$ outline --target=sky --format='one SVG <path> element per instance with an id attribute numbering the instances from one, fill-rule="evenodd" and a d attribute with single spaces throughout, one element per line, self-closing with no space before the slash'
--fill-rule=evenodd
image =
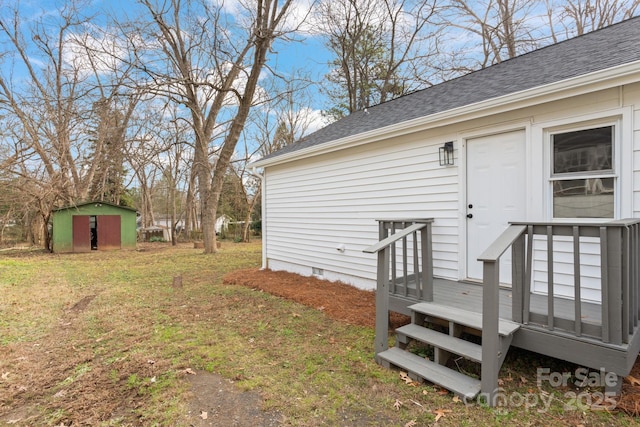
<path id="1" fill-rule="evenodd" d="M 321 82 L 329 69 L 330 54 L 323 44 L 321 37 L 314 35 L 303 26 L 296 34 L 296 40 L 284 42 L 277 41 L 268 57 L 271 64 L 277 64 L 278 71 L 284 73 L 293 73 L 301 69 L 309 73 L 314 81 Z M 137 4 L 136 0 L 83 0 L 81 11 L 87 16 L 95 15 L 100 11 L 106 11 L 113 16 L 125 16 L 134 17 L 141 6 Z M 15 0 L 4 0 L 9 4 L 18 4 L 22 11 L 22 18 L 25 22 L 56 13 L 56 9 L 67 3 L 63 0 L 20 0 L 14 3 Z M 310 6 L 310 0 L 295 0 L 291 13 L 298 20 L 305 16 Z M 241 0 L 209 0 L 221 3 L 226 11 L 231 14 L 236 14 L 240 8 Z M 316 96 L 312 97 L 310 108 L 320 110 L 326 107 L 326 100 L 315 90 Z M 96 24 L 104 23 L 105 19 L 96 19 Z M 0 8 L 4 1 L 0 0 Z"/>
<path id="2" fill-rule="evenodd" d="M 269 55 L 270 65 L 283 75 L 292 75 L 301 70 L 309 75 L 310 79 L 319 84 L 311 88 L 311 97 L 306 102 L 305 109 L 312 118 L 313 125 L 306 131 L 310 132 L 326 124 L 321 112 L 331 107 L 329 100 L 325 97 L 320 89 L 330 70 L 329 63 L 331 59 L 331 55 L 325 46 L 322 38 L 313 31 L 314 25 L 310 24 L 302 27 L 295 37 L 296 41 L 283 42 L 277 40 Z M 88 17 L 101 10 L 105 10 L 112 15 L 123 19 L 127 16 L 132 18 L 136 16 L 137 9 L 142 7 L 134 0 L 82 0 L 82 10 Z M 23 19 L 27 21 L 56 13 L 55 9 L 69 4 L 63 0 L 18 0 L 0 0 L 0 9 L 5 1 L 7 6 L 18 4 L 22 10 Z M 460 45 L 467 43 L 472 44 L 471 32 L 463 32 L 454 28 L 448 28 L 449 43 L 456 43 Z M 206 0 L 213 2 L 222 2 L 225 10 L 236 19 L 241 19 L 238 14 L 241 2 L 250 0 Z M 304 17 L 309 9 L 311 0 L 294 0 L 292 15 L 297 19 Z M 106 24 L 105 19 L 95 21 L 97 26 Z M 471 4 L 479 4 L 482 2 L 472 2 Z M 168 0 L 157 0 L 161 3 Z"/>
<path id="3" fill-rule="evenodd" d="M 329 53 L 320 38 L 304 31 L 296 35 L 296 40 L 275 43 L 269 55 L 269 61 L 272 66 L 276 66 L 278 73 L 292 75 L 302 68 L 313 81 L 321 82 L 328 71 Z M 57 9 L 69 4 L 63 0 L 0 0 L 0 17 L 5 14 L 1 11 L 3 4 L 13 6 L 18 5 L 21 10 L 21 21 L 27 25 L 43 18 L 44 20 L 58 16 Z M 92 16 L 105 10 L 113 16 L 132 17 L 136 16 L 137 8 L 142 7 L 134 0 L 82 0 L 83 4 L 81 10 L 85 16 Z M 318 85 L 309 88 L 311 94 L 302 110 L 309 119 L 309 125 L 305 133 L 311 133 L 328 123 L 322 114 L 322 110 L 328 108 L 327 100 L 319 90 Z M 248 129 L 236 147 L 235 158 L 240 159 L 250 156 L 252 161 L 261 157 L 260 153 L 255 151 L 256 147 L 249 125 Z M 302 16 L 308 0 L 295 0 L 297 7 L 294 11 L 294 16 Z M 237 0 L 225 0 L 225 9 L 230 13 L 235 13 L 237 8 Z M 83 56 L 70 52 L 65 52 L 66 61 L 86 61 Z M 107 19 L 92 19 L 93 25 L 106 27 Z M 15 68 L 14 73 L 19 83 L 21 73 L 26 74 L 26 69 Z M 137 186 L 136 176 L 131 175 L 132 185 Z M 0 67 L 6 67 L 8 61 L 0 62 Z M 101 40 L 94 40 L 96 46 L 104 42 Z M 52 26 L 51 36 L 55 37 L 54 27 Z M 38 64 L 36 57 L 32 56 L 33 63 Z M 249 149 L 245 150 L 245 139 L 249 145 Z M 7 70 L 2 70 L 4 76 L 8 75 Z M 219 143 L 214 141 L 213 146 Z M 172 118 L 167 116 L 167 121 Z"/>

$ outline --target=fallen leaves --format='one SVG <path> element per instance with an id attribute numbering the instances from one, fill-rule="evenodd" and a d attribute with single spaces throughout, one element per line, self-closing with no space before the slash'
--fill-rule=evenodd
<path id="1" fill-rule="evenodd" d="M 435 421 L 436 423 L 447 414 L 451 413 L 453 411 L 449 409 L 437 409 L 432 411 L 436 416 Z"/>
<path id="2" fill-rule="evenodd" d="M 406 383 L 410 383 L 414 381 L 409 377 L 407 373 L 403 372 L 400 372 L 400 378 Z"/>
<path id="3" fill-rule="evenodd" d="M 400 400 L 396 399 L 394 405 L 393 404 L 394 409 L 398 410 L 402 407 L 403 403 Z"/>
<path id="4" fill-rule="evenodd" d="M 402 372 L 400 372 L 400 377 L 405 383 L 406 384 L 410 386 L 416 386 L 416 383 L 409 377 L 408 373 Z"/>
<path id="5" fill-rule="evenodd" d="M 190 368 L 187 368 L 183 370 L 180 372 L 191 375 L 196 375 L 196 372 L 194 371 Z"/>
<path id="6" fill-rule="evenodd" d="M 634 386 L 640 385 L 640 380 L 630 375 L 624 378 L 632 385 L 636 385 Z M 4 375 L 3 378 L 4 380 Z"/>

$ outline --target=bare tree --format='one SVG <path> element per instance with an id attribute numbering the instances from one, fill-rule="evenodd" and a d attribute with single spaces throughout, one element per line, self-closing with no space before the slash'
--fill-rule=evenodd
<path id="1" fill-rule="evenodd" d="M 540 14 L 535 10 L 542 5 L 540 0 L 486 0 L 480 1 L 458 0 L 450 0 L 442 12 L 443 24 L 450 28 L 449 35 L 444 54 L 454 59 L 445 62 L 444 71 L 453 74 L 462 74 L 498 63 L 537 48 L 545 36 L 540 24 Z M 469 41 L 461 45 L 459 39 Z M 450 31 L 457 28 L 459 31 Z"/>
<path id="2" fill-rule="evenodd" d="M 309 84 L 307 79 L 295 75 L 292 79 L 284 82 L 274 82 L 275 86 L 269 91 L 278 94 L 275 98 L 264 104 L 258 109 L 254 109 L 250 117 L 250 130 L 244 133 L 242 139 L 243 147 L 233 161 L 230 169 L 239 184 L 237 197 L 245 207 L 241 210 L 244 214 L 241 238 L 245 243 L 250 241 L 250 229 L 252 221 L 252 216 L 261 199 L 262 181 L 261 176 L 255 171 L 250 168 L 250 164 L 257 157 L 262 157 L 272 153 L 285 146 L 290 144 L 303 137 L 309 130 L 312 124 L 320 119 L 319 115 L 307 107 L 311 104 L 312 97 L 309 91 Z"/>
<path id="3" fill-rule="evenodd" d="M 146 228 L 155 224 L 154 195 L 158 182 L 162 180 L 163 171 L 159 166 L 162 155 L 170 149 L 174 137 L 170 117 L 164 117 L 168 107 L 166 103 L 159 103 L 150 98 L 146 97 L 141 100 L 139 107 L 132 118 L 127 137 L 127 142 L 124 147 L 124 161 L 131 169 L 131 180 L 137 190 L 137 202 L 141 218 L 140 222 L 142 227 Z"/>
<path id="4" fill-rule="evenodd" d="M 326 79 L 334 85 L 324 90 L 332 98 L 334 105 L 327 111 L 331 117 L 338 118 L 363 108 L 395 98 L 429 84 L 432 71 L 430 62 L 436 50 L 437 29 L 433 24 L 436 7 L 436 0 L 374 0 L 327 0 L 320 3 L 318 16 L 320 32 L 326 37 L 326 45 L 333 54 L 332 69 Z"/>
<path id="5" fill-rule="evenodd" d="M 94 102 L 100 99 L 114 99 L 119 90 L 118 82 L 110 79 L 106 87 L 98 76 L 102 75 L 98 63 L 87 59 L 87 51 L 78 38 L 90 22 L 80 11 L 82 5 L 76 2 L 68 2 L 56 14 L 50 13 L 30 22 L 22 22 L 18 3 L 12 8 L 3 8 L 0 14 L 0 39 L 7 49 L 0 75 L 0 110 L 12 119 L 11 134 L 5 136 L 12 141 L 15 154 L 12 163 L 5 163 L 13 175 L 21 178 L 26 200 L 33 200 L 34 215 L 29 215 L 30 220 L 38 222 L 44 246 L 49 247 L 50 238 L 47 226 L 53 208 L 65 204 L 72 204 L 89 196 L 91 185 L 104 158 L 99 139 L 92 146 L 88 136 L 92 134 L 91 123 L 101 122 L 94 119 Z"/>
<path id="6" fill-rule="evenodd" d="M 552 38 L 555 43 L 561 38 L 567 38 L 594 31 L 635 16 L 638 12 L 640 0 L 546 0 L 547 15 Z"/>
<path id="7" fill-rule="evenodd" d="M 159 137 L 164 138 L 164 150 L 157 153 L 152 162 L 161 173 L 163 182 L 165 186 L 165 213 L 169 222 L 172 245 L 177 245 L 177 236 L 178 224 L 186 215 L 186 207 L 182 195 L 187 193 L 190 183 L 190 173 L 188 165 L 193 156 L 192 146 L 186 141 L 189 130 L 186 123 L 177 119 L 175 110 L 173 105 L 168 104 L 166 118 L 171 118 L 159 126 L 160 130 L 163 126 L 166 129 L 158 133 Z"/>
<path id="8" fill-rule="evenodd" d="M 137 45 L 140 71 L 146 76 L 146 89 L 187 108 L 194 138 L 194 155 L 193 168 L 202 205 L 202 223 L 205 253 L 216 252 L 215 224 L 219 198 L 225 175 L 250 111 L 254 104 L 260 78 L 265 69 L 268 53 L 274 41 L 285 38 L 287 33 L 286 20 L 292 0 L 261 0 L 238 3 L 239 13 L 232 19 L 221 3 L 206 0 L 194 1 L 175 0 L 160 2 L 140 0 L 150 21 L 146 27 L 131 39 L 131 46 Z M 147 49 L 140 49 L 141 39 L 143 44 Z"/>

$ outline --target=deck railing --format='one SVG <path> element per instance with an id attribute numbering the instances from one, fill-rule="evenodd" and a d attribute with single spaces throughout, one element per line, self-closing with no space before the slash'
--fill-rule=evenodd
<path id="1" fill-rule="evenodd" d="M 388 346 L 388 329 L 389 325 L 388 316 L 390 295 L 396 296 L 417 301 L 433 301 L 432 226 L 433 219 L 408 219 L 404 220 L 379 220 L 379 242 L 365 249 L 364 253 L 377 253 L 376 325 L 375 354 L 387 350 Z"/>
<path id="2" fill-rule="evenodd" d="M 482 389 L 486 394 L 497 388 L 497 362 L 499 358 L 497 342 L 498 333 L 500 269 L 499 265 L 501 256 L 508 250 L 512 250 L 512 320 L 524 324 L 529 324 L 579 337 L 585 336 L 616 345 L 626 344 L 638 325 L 640 314 L 640 219 L 628 219 L 596 224 L 573 224 L 550 222 L 514 223 L 477 259 L 483 262 L 483 343 Z M 596 323 L 583 320 L 582 251 L 580 247 L 585 244 L 599 245 L 600 267 L 600 299 L 601 321 Z M 546 299 L 546 313 L 533 312 L 531 305 L 535 252 L 546 254 L 546 259 L 539 260 L 546 263 L 546 292 L 535 295 Z M 562 262 L 567 263 L 567 256 L 572 257 L 573 295 L 557 295 L 555 287 L 554 267 L 562 257 Z M 559 312 L 556 307 L 560 296 L 573 301 L 573 313 Z M 571 242 L 572 254 L 555 250 L 554 246 L 558 241 Z M 533 244 L 537 240 L 546 243 L 546 249 L 536 251 Z"/>

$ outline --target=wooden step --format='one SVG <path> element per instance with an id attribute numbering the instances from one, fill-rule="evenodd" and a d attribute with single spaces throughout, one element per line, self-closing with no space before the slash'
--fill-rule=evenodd
<path id="1" fill-rule="evenodd" d="M 482 347 L 477 344 L 458 338 L 430 329 L 414 324 L 409 324 L 396 329 L 396 334 L 403 335 L 411 338 L 464 357 L 470 360 L 481 363 L 482 359 Z"/>
<path id="2" fill-rule="evenodd" d="M 428 360 L 409 352 L 394 347 L 376 355 L 379 359 L 418 377 L 447 389 L 464 398 L 473 399 L 480 391 L 480 380 L 472 378 L 468 376 Z"/>
<path id="3" fill-rule="evenodd" d="M 473 329 L 482 330 L 482 314 L 463 309 L 441 305 L 437 303 L 429 302 L 422 302 L 409 306 L 409 310 L 453 322 L 457 324 L 473 328 Z M 511 321 L 503 319 L 499 319 L 499 334 L 503 336 L 509 336 L 519 329 L 521 325 Z"/>

